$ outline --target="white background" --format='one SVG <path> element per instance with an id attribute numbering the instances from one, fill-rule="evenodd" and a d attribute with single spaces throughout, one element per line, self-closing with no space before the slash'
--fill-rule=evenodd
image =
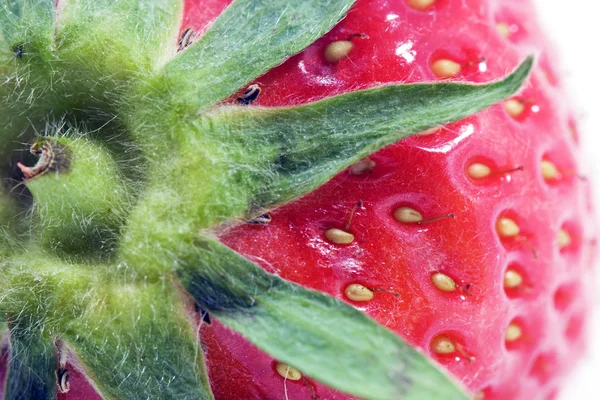
<path id="1" fill-rule="evenodd" d="M 534 0 L 542 24 L 558 50 L 563 68 L 563 74 L 572 98 L 580 109 L 579 121 L 583 148 L 586 153 L 586 170 L 583 174 L 593 179 L 595 188 L 596 210 L 600 210 L 600 146 L 600 102 L 598 98 L 600 94 L 600 24 L 598 18 L 599 7 L 596 1 L 558 0 Z M 595 400 L 600 399 L 598 388 L 600 380 L 600 291 L 596 291 L 595 305 L 596 309 L 593 318 L 590 340 L 589 354 L 572 377 L 567 387 L 562 390 L 561 400 Z M 596 287 L 600 288 L 600 269 L 596 268 L 597 272 L 595 277 Z"/>

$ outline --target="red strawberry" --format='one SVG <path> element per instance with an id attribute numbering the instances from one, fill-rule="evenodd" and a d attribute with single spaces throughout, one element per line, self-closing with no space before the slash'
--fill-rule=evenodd
<path id="1" fill-rule="evenodd" d="M 579 173 L 574 119 L 556 99 L 564 97 L 553 60 L 527 6 L 488 0 L 359 0 L 333 30 L 281 65 L 250 82 L 255 77 L 305 47 L 341 19 L 354 1 L 314 2 L 309 6 L 241 0 L 224 12 L 231 0 L 187 1 L 177 43 L 173 42 L 180 15 L 175 1 L 131 0 L 118 3 L 64 2 L 56 11 L 52 0 L 29 3 L 23 0 L 1 9 L 0 62 L 3 134 L 0 155 L 11 157 L 17 138 L 32 139 L 37 164 L 16 163 L 35 206 L 0 186 L 0 392 L 4 398 L 87 399 L 112 398 L 212 398 L 211 387 L 217 399 L 355 399 L 320 382 L 368 398 L 466 397 L 461 387 L 435 367 L 438 363 L 480 398 L 512 399 L 553 398 L 571 364 L 581 355 L 587 306 L 585 278 L 596 246 L 586 181 Z M 367 154 L 425 128 L 472 114 L 517 91 L 532 66 L 530 57 L 508 78 L 500 80 L 531 52 L 542 53 L 536 70 L 520 95 L 463 120 L 433 128 L 352 163 Z M 424 81 L 493 82 L 488 85 L 401 85 Z M 246 29 L 260 39 L 240 49 L 240 33 Z M 351 166 L 317 189 L 309 192 L 347 165 Z M 217 17 L 211 31 L 193 45 Z"/>
<path id="2" fill-rule="evenodd" d="M 283 277 L 350 302 L 436 359 L 483 399 L 553 398 L 565 375 L 582 351 L 586 311 L 585 283 L 595 245 L 587 183 L 579 173 L 576 125 L 571 109 L 565 104 L 556 59 L 535 21 L 534 10 L 528 2 L 489 0 L 359 0 L 348 16 L 327 35 L 295 57 L 256 80 L 262 91 L 252 105 L 271 106 L 297 104 L 388 82 L 417 82 L 444 79 L 481 82 L 500 77 L 531 50 L 541 53 L 540 62 L 526 90 L 515 99 L 425 135 L 411 138 L 376 153 L 353 170 L 345 171 L 314 192 L 271 213 L 270 225 L 244 225 L 221 234 L 226 244 Z M 276 361 L 217 322 L 203 330 L 213 388 L 218 399 L 336 399 L 349 398 L 305 377 L 285 381 L 277 372 Z M 201 30 L 219 6 L 224 7 L 229 1 L 189 2 L 187 22 Z M 336 62 L 327 61 L 328 47 L 339 41 L 351 42 L 351 49 Z M 422 224 L 396 220 L 394 211 L 406 206 L 422 215 Z M 354 283 L 368 288 L 370 295 L 353 302 L 345 292 Z M 326 233 L 333 228 L 352 233 L 351 243 L 336 244 Z"/>

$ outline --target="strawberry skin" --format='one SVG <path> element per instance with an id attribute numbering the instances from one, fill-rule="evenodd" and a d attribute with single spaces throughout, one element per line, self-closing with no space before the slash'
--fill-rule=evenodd
<path id="1" fill-rule="evenodd" d="M 348 301 L 403 337 L 447 368 L 481 399 L 554 398 L 565 375 L 583 350 L 587 307 L 585 279 L 590 272 L 596 242 L 587 181 L 579 173 L 575 111 L 566 104 L 556 57 L 540 32 L 530 2 L 489 0 L 388 1 L 360 0 L 343 21 L 325 37 L 256 81 L 262 90 L 251 106 L 280 106 L 297 104 L 390 82 L 418 82 L 448 79 L 481 83 L 501 76 L 532 50 L 540 54 L 535 74 L 519 97 L 427 135 L 415 136 L 374 154 L 365 163 L 374 167 L 345 171 L 314 192 L 273 212 L 269 225 L 245 225 L 221 232 L 221 239 L 232 248 L 284 278 Z M 202 330 L 213 388 L 217 399 L 350 399 L 307 377 L 284 380 L 276 370 L 277 362 L 216 321 Z M 184 20 L 200 32 L 229 1 L 188 2 Z M 353 47 L 338 60 L 327 60 L 328 46 L 337 41 L 350 41 Z M 393 213 L 402 206 L 420 212 L 423 224 L 398 221 Z M 344 293 L 351 284 L 363 285 L 374 296 L 353 301 Z M 325 235 L 333 227 L 353 234 L 351 243 L 337 244 Z"/>

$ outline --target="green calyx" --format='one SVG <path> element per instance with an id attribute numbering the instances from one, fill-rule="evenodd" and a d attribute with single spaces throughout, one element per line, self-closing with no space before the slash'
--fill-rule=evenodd
<path id="1" fill-rule="evenodd" d="M 61 1 L 56 10 L 54 0 L 0 0 L 0 154 L 7 170 L 13 153 L 28 139 L 35 159 L 23 160 L 19 167 L 34 204 L 7 187 L 0 187 L 0 334 L 6 335 L 11 354 L 4 398 L 52 399 L 58 389 L 55 379 L 62 368 L 60 353 L 69 349 L 105 399 L 212 399 L 190 300 L 274 357 L 339 390 L 369 399 L 467 398 L 462 389 L 435 364 L 396 335 L 345 303 L 279 278 L 221 244 L 214 236 L 215 228 L 241 222 L 312 191 L 352 163 L 385 146 L 417 132 L 469 116 L 514 94 L 526 79 L 534 61 L 530 58 L 503 80 L 484 85 L 444 83 L 384 86 L 343 95 L 296 107 L 272 108 L 222 105 L 218 103 L 320 37 L 347 13 L 353 0 L 289 2 L 281 0 L 236 0 L 196 42 L 183 50 L 177 39 L 182 9 L 181 0 Z"/>

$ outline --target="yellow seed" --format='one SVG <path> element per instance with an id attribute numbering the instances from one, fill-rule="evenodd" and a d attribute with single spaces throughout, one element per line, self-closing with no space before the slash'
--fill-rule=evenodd
<path id="1" fill-rule="evenodd" d="M 325 58 L 328 62 L 333 64 L 337 63 L 348 55 L 354 46 L 352 42 L 345 40 L 341 40 L 330 43 L 325 50 Z"/>
<path id="2" fill-rule="evenodd" d="M 491 174 L 491 170 L 487 165 L 480 163 L 473 163 L 467 168 L 467 172 L 470 177 L 474 179 L 481 179 L 486 177 L 490 175 Z"/>
<path id="3" fill-rule="evenodd" d="M 515 221 L 506 217 L 502 217 L 498 219 L 496 226 L 497 233 L 502 237 L 513 237 L 517 236 L 520 232 L 520 228 Z"/>
<path id="4" fill-rule="evenodd" d="M 482 391 L 479 392 L 475 395 L 474 400 L 483 400 L 485 397 L 485 393 Z"/>
<path id="5" fill-rule="evenodd" d="M 376 165 L 376 162 L 368 158 L 365 158 L 350 166 L 349 170 L 352 175 L 360 175 L 366 172 L 370 172 Z"/>
<path id="6" fill-rule="evenodd" d="M 504 102 L 504 106 L 507 112 L 511 117 L 516 118 L 520 116 L 523 112 L 525 110 L 525 106 L 522 101 L 512 98 L 514 99 L 509 99 Z"/>
<path id="7" fill-rule="evenodd" d="M 407 0 L 407 4 L 414 9 L 421 11 L 422 11 L 433 5 L 437 0 Z"/>
<path id="8" fill-rule="evenodd" d="M 504 281 L 504 287 L 507 288 L 512 289 L 517 287 L 521 285 L 523 281 L 523 279 L 521 275 L 517 272 L 511 269 L 510 269 L 505 272 Z"/>
<path id="9" fill-rule="evenodd" d="M 460 73 L 461 69 L 461 65 L 453 61 L 446 59 L 441 59 L 434 62 L 431 67 L 432 70 L 437 77 L 443 79 L 450 78 Z"/>
<path id="10" fill-rule="evenodd" d="M 517 325 L 513 323 L 511 323 L 508 327 L 505 334 L 505 340 L 508 342 L 512 342 L 518 339 L 522 336 L 522 332 L 521 328 Z"/>
<path id="11" fill-rule="evenodd" d="M 436 133 L 440 130 L 440 127 L 435 127 L 428 129 L 419 133 L 418 134 L 418 135 L 425 136 L 430 135 Z"/>
<path id="12" fill-rule="evenodd" d="M 502 23 L 497 23 L 496 28 L 497 30 L 502 36 L 507 37 L 509 36 L 511 32 L 508 24 L 501 22 Z"/>
<path id="13" fill-rule="evenodd" d="M 545 180 L 551 180 L 556 179 L 559 173 L 557 168 L 555 164 L 547 160 L 542 160 L 541 163 L 541 168 L 542 174 Z"/>
<path id="14" fill-rule="evenodd" d="M 560 249 L 562 249 L 570 245 L 572 241 L 571 237 L 569 233 L 563 229 L 561 229 L 558 234 L 558 244 Z"/>
<path id="15" fill-rule="evenodd" d="M 453 342 L 448 338 L 441 335 L 434 338 L 431 344 L 431 347 L 434 352 L 438 354 L 450 354 L 455 352 L 456 348 Z"/>
<path id="16" fill-rule="evenodd" d="M 348 232 L 335 228 L 333 228 L 326 231 L 325 234 L 326 238 L 333 243 L 338 244 L 351 244 L 354 240 L 354 235 Z"/>
<path id="17" fill-rule="evenodd" d="M 435 287 L 441 291 L 450 292 L 454 291 L 456 288 L 456 284 L 454 280 L 450 277 L 440 272 L 436 272 L 438 273 L 433 274 L 431 279 Z"/>
<path id="18" fill-rule="evenodd" d="M 423 219 L 422 215 L 417 211 L 409 207 L 400 207 L 394 211 L 394 217 L 397 221 L 405 223 L 416 223 L 422 221 Z"/>
<path id="19" fill-rule="evenodd" d="M 283 363 L 277 363 L 276 368 L 277 372 L 283 377 L 289 380 L 296 381 L 300 380 L 302 377 L 302 373 L 298 370 L 295 368 Z"/>
<path id="20" fill-rule="evenodd" d="M 374 295 L 372 291 L 366 287 L 360 284 L 349 284 L 345 289 L 344 293 L 349 299 L 353 301 L 362 302 L 369 301 L 373 299 Z"/>

